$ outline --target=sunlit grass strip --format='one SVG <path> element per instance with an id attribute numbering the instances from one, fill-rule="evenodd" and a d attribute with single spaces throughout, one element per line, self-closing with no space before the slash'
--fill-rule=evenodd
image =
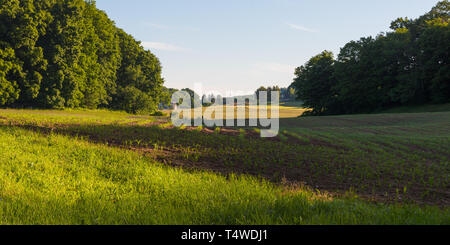
<path id="1" fill-rule="evenodd" d="M 154 121 L 155 119 L 149 116 L 138 116 L 118 111 L 96 110 L 30 110 L 0 109 L 0 120 L 5 120 L 6 117 L 11 124 L 19 123 L 22 124 L 24 123 L 36 126 L 52 126 L 75 125 L 94 125 L 117 124 L 133 124 L 140 125 Z"/>
<path id="2" fill-rule="evenodd" d="M 53 134 L 45 137 L 37 133 L 21 129 L 1 126 L 0 134 L 0 224 L 226 224 L 230 225 L 235 224 L 450 224 L 449 211 L 431 207 L 421 208 L 410 206 L 379 205 L 369 204 L 354 200 L 333 199 L 304 190 L 286 190 L 255 178 L 242 176 L 232 176 L 228 178 L 208 172 L 187 172 L 183 170 L 164 166 L 134 152 L 94 144 L 70 137 Z"/>

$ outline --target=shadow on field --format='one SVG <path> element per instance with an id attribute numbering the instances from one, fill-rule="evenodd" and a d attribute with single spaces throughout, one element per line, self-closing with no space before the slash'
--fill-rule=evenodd
<path id="1" fill-rule="evenodd" d="M 75 137 L 95 143 L 137 151 L 167 165 L 190 170 L 204 170 L 211 171 L 225 175 L 234 174 L 248 174 L 269 180 L 275 183 L 294 186 L 307 186 L 312 189 L 318 189 L 331 192 L 339 195 L 347 195 L 349 190 L 369 200 L 387 202 L 407 202 L 424 203 L 443 206 L 448 205 L 450 197 L 448 191 L 441 188 L 429 187 L 425 184 L 418 181 L 411 183 L 411 176 L 405 175 L 400 177 L 393 174 L 397 169 L 405 166 L 389 166 L 390 170 L 380 164 L 384 159 L 376 159 L 376 154 L 369 154 L 363 155 L 341 145 L 337 145 L 315 138 L 292 136 L 287 134 L 276 138 L 264 139 L 260 138 L 258 132 L 252 129 L 240 130 L 229 128 L 216 129 L 200 128 L 176 128 L 172 126 L 168 126 L 161 121 L 151 123 L 147 125 L 128 125 L 118 124 L 96 125 L 50 125 L 44 126 L 21 122 L 9 122 L 9 126 L 15 126 L 46 134 L 56 133 Z M 295 123 L 295 119 L 283 119 L 280 123 L 285 124 Z M 399 192 L 404 186 L 408 186 L 408 192 Z M 437 175 L 443 172 L 435 171 Z M 439 180 L 443 176 L 438 175 Z"/>

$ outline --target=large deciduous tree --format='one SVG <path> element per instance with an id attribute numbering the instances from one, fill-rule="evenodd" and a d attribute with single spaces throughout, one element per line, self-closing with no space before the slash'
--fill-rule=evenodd
<path id="1" fill-rule="evenodd" d="M 293 84 L 297 91 L 298 98 L 305 101 L 305 105 L 313 109 L 312 114 L 333 114 L 370 112 L 401 105 L 413 105 L 429 103 L 443 103 L 450 102 L 450 66 L 449 62 L 450 40 L 450 28 L 448 24 L 450 19 L 450 3 L 446 0 L 437 4 L 431 11 L 416 19 L 399 18 L 391 23 L 391 32 L 381 34 L 374 38 L 369 37 L 347 43 L 341 50 L 335 62 L 330 53 L 326 52 L 314 57 L 303 66 L 296 69 L 295 73 L 296 77 Z"/>
<path id="2" fill-rule="evenodd" d="M 149 51 L 145 50 L 134 38 L 115 26 L 114 22 L 110 20 L 104 12 L 97 9 L 94 1 L 73 0 L 0 0 L 0 73 L 0 106 L 27 106 L 53 108 L 94 108 L 103 107 L 126 110 L 130 112 L 151 112 L 157 108 L 163 82 L 159 60 Z"/>
<path id="3" fill-rule="evenodd" d="M 334 58 L 332 53 L 328 51 L 325 51 L 320 54 L 312 58 L 303 66 L 296 69 L 295 73 L 296 77 L 293 84 L 297 90 L 297 97 L 304 102 L 305 106 L 313 109 L 313 114 L 321 114 L 328 110 L 328 107 L 335 98 L 333 90 L 334 84 L 333 74 L 334 70 Z"/>

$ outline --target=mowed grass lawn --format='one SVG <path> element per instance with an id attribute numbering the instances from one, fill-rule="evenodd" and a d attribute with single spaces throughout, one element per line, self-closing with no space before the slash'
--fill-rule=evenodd
<path id="1" fill-rule="evenodd" d="M 386 119 L 384 115 L 376 115 L 369 119 L 365 116 L 333 117 L 320 122 L 320 118 L 282 119 L 283 134 L 278 138 L 271 140 L 255 138 L 248 132 L 239 131 L 238 135 L 221 134 L 219 130 L 173 128 L 162 119 L 129 115 L 124 113 L 101 111 L 68 111 L 0 110 L 0 224 L 264 224 L 450 224 L 450 213 L 448 207 L 448 167 L 449 113 L 428 114 L 408 114 Z M 388 151 L 403 142 L 421 146 L 420 150 L 408 145 Z M 360 191 L 356 187 L 365 182 L 367 186 Z M 404 169 L 404 174 L 396 173 L 394 169 Z M 392 194 L 397 194 L 395 203 L 391 201 Z M 346 195 L 333 194 L 350 190 Z M 416 190 L 420 195 L 407 194 Z M 387 198 L 379 197 L 385 191 Z M 414 199 L 421 205 L 411 204 Z M 412 201 L 397 200 L 402 197 Z"/>

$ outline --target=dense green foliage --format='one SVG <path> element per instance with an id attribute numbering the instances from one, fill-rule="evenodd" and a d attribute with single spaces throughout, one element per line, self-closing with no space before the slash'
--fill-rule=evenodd
<path id="1" fill-rule="evenodd" d="M 173 88 L 169 88 L 163 87 L 162 90 L 160 97 L 160 107 L 163 108 L 168 108 L 170 107 L 172 103 L 171 104 L 172 95 L 179 90 Z"/>
<path id="2" fill-rule="evenodd" d="M 163 80 L 161 76 L 161 67 L 159 61 L 150 51 L 146 51 L 134 38 L 115 26 L 114 22 L 110 20 L 104 12 L 97 9 L 94 1 L 72 0 L 0 0 L 0 106 L 59 108 L 95 108 L 102 107 L 126 110 L 133 113 L 154 111 L 158 103 Z"/>
<path id="3" fill-rule="evenodd" d="M 192 108 L 202 107 L 202 102 L 200 97 L 196 92 L 189 88 L 185 88 L 180 91 L 186 92 L 188 93 L 191 99 L 191 100 L 190 104 Z"/>
<path id="4" fill-rule="evenodd" d="M 292 86 L 285 88 L 281 88 L 280 91 L 280 100 L 285 101 L 294 101 L 296 98 L 296 92 L 294 87 Z"/>
<path id="5" fill-rule="evenodd" d="M 292 86 L 287 87 L 283 88 L 284 87 L 280 88 L 279 86 L 271 86 L 273 87 L 268 86 L 267 88 L 263 86 L 262 86 L 258 88 L 255 93 L 258 99 L 259 97 L 259 92 L 263 91 L 267 92 L 267 95 L 270 100 L 272 90 L 273 91 L 278 91 L 279 93 L 279 97 L 280 101 L 294 101 L 296 98 L 296 92 L 294 87 Z"/>
<path id="6" fill-rule="evenodd" d="M 266 92 L 267 100 L 270 101 L 271 101 L 271 94 L 272 92 L 276 92 L 280 93 L 281 90 L 279 86 L 271 86 L 273 87 L 268 86 L 267 88 L 263 86 L 261 86 L 261 87 L 257 89 L 255 93 L 258 100 L 259 100 L 260 96 L 260 92 Z"/>
<path id="7" fill-rule="evenodd" d="M 342 48 L 336 60 L 330 52 L 326 51 L 314 57 L 303 66 L 296 69 L 295 73 L 296 77 L 293 84 L 296 88 L 298 98 L 304 101 L 305 106 L 314 109 L 311 113 L 316 115 L 339 114 L 370 112 L 392 107 L 410 105 L 419 105 L 429 103 L 443 103 L 450 102 L 450 71 L 449 67 L 450 33 L 449 19 L 450 3 L 446 0 L 439 3 L 428 13 L 415 20 L 400 18 L 392 22 L 390 32 L 373 37 L 362 38 L 358 41 L 351 41 Z"/>

